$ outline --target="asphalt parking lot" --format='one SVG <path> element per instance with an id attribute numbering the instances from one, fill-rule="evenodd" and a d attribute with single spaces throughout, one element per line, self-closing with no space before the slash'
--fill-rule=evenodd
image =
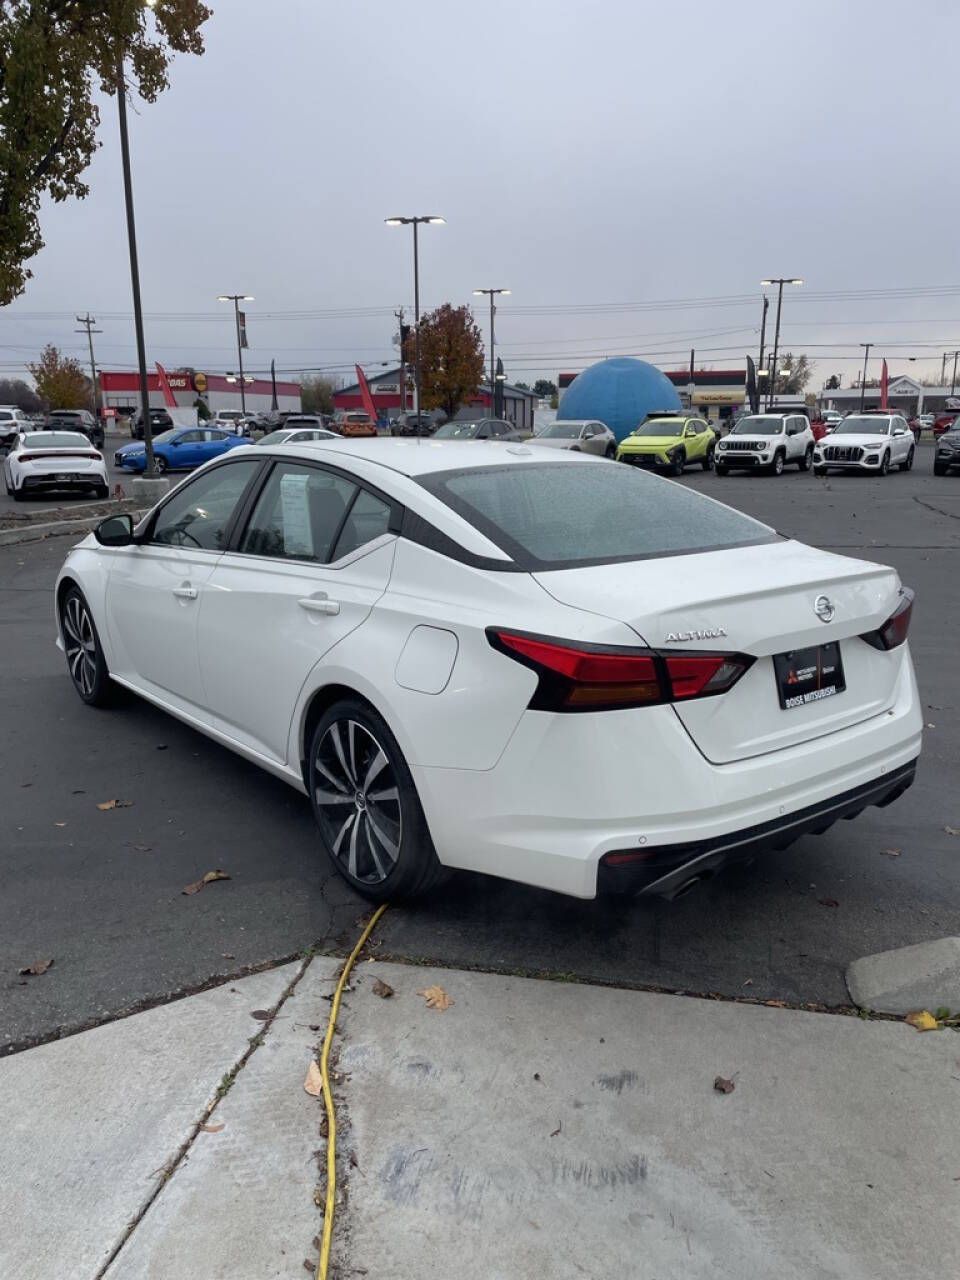
<path id="1" fill-rule="evenodd" d="M 319 852 L 308 802 L 289 788 L 153 708 L 132 698 L 115 711 L 90 711 L 75 697 L 53 639 L 51 586 L 71 539 L 58 538 L 0 549 L 0 652 L 6 677 L 0 685 L 0 798 L 3 839 L 0 845 L 0 1053 L 295 955 L 310 947 L 337 951 L 352 939 L 365 906 L 330 870 Z M 911 639 L 929 729 L 916 785 L 900 801 L 715 879 L 677 903 L 625 900 L 581 901 L 462 873 L 421 904 L 391 908 L 379 930 L 378 953 L 385 958 L 803 1003 L 845 1004 L 844 967 L 858 955 L 960 932 L 960 839 L 945 828 L 960 829 L 960 668 L 955 659 L 960 611 L 955 572 L 960 545 L 960 476 L 933 477 L 931 445 L 922 445 L 914 471 L 885 478 L 690 474 L 682 481 L 818 546 L 894 565 L 918 594 Z M 188 896 L 181 889 L 215 868 L 231 877 Z M 54 966 L 41 976 L 20 977 L 18 968 L 52 957 Z M 98 803 L 123 800 L 124 806 L 101 812 Z"/>

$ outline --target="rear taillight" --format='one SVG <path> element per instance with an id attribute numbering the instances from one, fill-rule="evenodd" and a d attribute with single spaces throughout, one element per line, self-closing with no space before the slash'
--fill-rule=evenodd
<path id="1" fill-rule="evenodd" d="M 20 462 L 36 461 L 41 455 L 27 453 L 17 454 L 15 459 Z"/>
<path id="2" fill-rule="evenodd" d="M 103 461 L 103 455 L 99 452 L 93 449 L 89 456 L 93 459 Z"/>
<path id="3" fill-rule="evenodd" d="M 720 694 L 731 688 L 755 660 L 743 654 L 676 653 L 646 649 L 588 645 L 488 627 L 487 638 L 493 647 L 537 673 L 539 683 L 529 704 L 530 709 L 568 712 L 608 710 L 665 703 Z"/>
<path id="4" fill-rule="evenodd" d="M 910 625 L 914 600 L 914 592 L 907 588 L 901 588 L 901 601 L 894 612 L 881 627 L 860 637 L 878 650 L 890 650 L 901 645 L 906 641 Z"/>

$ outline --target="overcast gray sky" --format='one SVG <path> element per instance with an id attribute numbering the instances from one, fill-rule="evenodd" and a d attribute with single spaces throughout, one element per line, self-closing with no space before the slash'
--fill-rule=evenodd
<path id="1" fill-rule="evenodd" d="M 203 58 L 177 57 L 169 91 L 154 107 L 136 103 L 130 128 L 149 360 L 214 370 L 234 368 L 232 316 L 217 294 L 248 291 L 249 363 L 256 368 L 367 366 L 393 359 L 391 308 L 413 303 L 410 231 L 382 225 L 390 213 L 440 213 L 448 225 L 421 231 L 423 303 L 475 303 L 474 287 L 509 286 L 498 317 L 497 342 L 511 379 L 551 376 L 607 354 L 646 353 L 664 368 L 680 367 L 692 345 L 705 365 L 738 367 L 758 343 L 762 277 L 799 274 L 806 284 L 785 298 L 783 344 L 817 359 L 815 385 L 837 371 L 848 385 L 857 368 L 859 341 L 873 340 L 894 372 L 939 372 L 941 351 L 960 347 L 956 142 L 960 8 L 951 0 L 811 0 L 787 6 L 756 0 L 564 0 L 490 0 L 479 6 L 452 0 L 345 0 L 215 0 Z M 100 320 L 97 357 L 104 368 L 131 367 L 135 361 L 115 103 L 106 101 L 88 200 L 43 208 L 44 248 L 25 296 L 0 313 L 0 363 L 8 374 L 48 340 L 83 355 L 73 316 L 88 309 Z M 903 290 L 894 296 L 864 298 L 866 290 Z M 486 310 L 476 309 L 486 338 Z"/>

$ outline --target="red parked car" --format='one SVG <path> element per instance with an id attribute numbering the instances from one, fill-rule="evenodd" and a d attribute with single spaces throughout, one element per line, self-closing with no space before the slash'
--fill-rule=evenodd
<path id="1" fill-rule="evenodd" d="M 943 434 L 954 422 L 958 416 L 955 410 L 944 414 L 938 415 L 935 420 L 933 427 L 934 438 L 936 438 Z"/>

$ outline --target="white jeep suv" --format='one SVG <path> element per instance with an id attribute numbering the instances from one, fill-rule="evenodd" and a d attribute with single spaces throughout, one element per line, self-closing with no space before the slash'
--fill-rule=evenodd
<path id="1" fill-rule="evenodd" d="M 847 416 L 837 427 L 818 442 L 814 453 L 814 474 L 825 475 L 829 469 L 869 471 L 886 476 L 891 466 L 898 466 L 903 472 L 912 469 L 915 452 L 915 439 L 904 418 L 896 413 L 864 412 Z"/>
<path id="2" fill-rule="evenodd" d="M 734 469 L 764 470 L 779 476 L 788 464 L 795 463 L 802 472 L 808 470 L 814 458 L 815 439 L 808 418 L 803 414 L 766 413 L 741 417 L 734 425 L 729 434 L 718 442 L 715 457 L 715 472 L 722 477 Z"/>

